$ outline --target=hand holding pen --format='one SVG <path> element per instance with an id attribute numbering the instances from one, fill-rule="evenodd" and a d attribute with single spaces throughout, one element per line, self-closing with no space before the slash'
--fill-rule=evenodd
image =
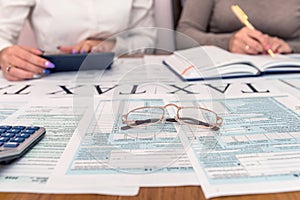
<path id="1" fill-rule="evenodd" d="M 248 20 L 248 16 L 243 12 L 239 6 L 233 5 L 231 8 L 233 12 L 245 27 L 236 32 L 230 40 L 229 49 L 232 52 L 238 53 L 255 54 L 260 54 L 267 53 L 273 57 L 275 56 L 274 52 L 277 53 L 289 53 L 292 51 L 288 44 L 284 41 L 276 37 L 272 37 L 257 30 L 254 27 Z"/>
<path id="2" fill-rule="evenodd" d="M 235 53 L 252 54 L 252 55 L 259 54 L 267 53 L 267 50 L 269 46 L 269 39 L 267 35 L 265 35 L 259 31 L 255 30 L 252 30 L 247 27 L 244 27 L 235 33 L 232 37 L 230 41 L 229 48 L 230 51 Z"/>

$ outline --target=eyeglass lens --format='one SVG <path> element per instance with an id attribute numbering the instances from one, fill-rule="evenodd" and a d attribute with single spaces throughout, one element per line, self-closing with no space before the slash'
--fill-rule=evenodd
<path id="1" fill-rule="evenodd" d="M 209 127 L 217 123 L 217 118 L 216 114 L 210 111 L 204 109 L 193 107 L 187 107 L 185 108 L 181 108 L 178 112 L 178 119 L 183 122 L 190 125 L 197 125 Z M 164 112 L 162 108 L 156 107 L 144 107 L 146 108 L 142 108 L 134 110 L 129 113 L 127 117 L 127 121 L 128 125 L 133 126 L 146 126 L 157 123 L 163 118 Z"/>
<path id="2" fill-rule="evenodd" d="M 204 109 L 193 107 L 187 107 L 185 108 L 181 108 L 178 112 L 179 120 L 187 124 L 193 125 L 197 125 L 206 126 L 208 127 L 214 124 L 216 124 L 217 120 L 217 118 L 216 114 L 210 111 Z"/>
<path id="3" fill-rule="evenodd" d="M 137 126 L 141 125 L 145 126 L 153 124 L 159 122 L 163 116 L 164 111 L 162 110 L 164 109 L 153 107 L 146 107 L 144 108 L 136 109 L 130 112 L 127 117 L 127 124 L 128 122 L 130 126 Z"/>

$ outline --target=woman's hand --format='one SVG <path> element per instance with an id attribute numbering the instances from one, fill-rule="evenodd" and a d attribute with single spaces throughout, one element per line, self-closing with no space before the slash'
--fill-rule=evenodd
<path id="1" fill-rule="evenodd" d="M 98 52 L 111 52 L 115 45 L 115 41 L 113 40 L 102 40 L 89 39 L 82 41 L 75 45 L 71 46 L 62 46 L 58 47 L 61 52 L 71 54 L 82 53 L 88 53 L 94 50 L 95 50 Z"/>
<path id="2" fill-rule="evenodd" d="M 48 74 L 51 72 L 46 68 L 54 68 L 55 66 L 50 62 L 45 59 L 41 58 L 40 56 L 43 52 L 37 49 L 26 47 L 15 45 L 4 48 L 0 52 L 0 64 L 2 72 L 4 76 L 7 80 L 14 81 L 18 81 L 27 79 L 31 79 L 38 76 L 42 74 Z"/>
<path id="3" fill-rule="evenodd" d="M 236 53 L 249 54 L 264 54 L 270 47 L 270 38 L 268 35 L 264 34 L 259 31 L 250 29 L 251 28 L 244 27 L 235 33 L 230 40 L 229 46 L 229 50 L 232 52 Z"/>
<path id="4" fill-rule="evenodd" d="M 290 46 L 283 40 L 279 38 L 275 37 L 271 37 L 270 40 L 270 49 L 275 53 L 292 53 L 292 50 Z"/>

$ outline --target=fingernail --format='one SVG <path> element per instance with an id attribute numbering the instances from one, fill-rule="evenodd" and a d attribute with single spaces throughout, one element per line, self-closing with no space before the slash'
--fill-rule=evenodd
<path id="1" fill-rule="evenodd" d="M 51 68 L 55 68 L 55 65 L 52 63 L 48 61 L 46 61 L 45 64 L 46 67 Z"/>
<path id="2" fill-rule="evenodd" d="M 83 51 L 82 49 L 81 54 L 83 54 L 87 53 L 84 49 Z"/>
<path id="3" fill-rule="evenodd" d="M 265 47 L 266 50 L 270 49 L 270 45 L 268 43 Z"/>
<path id="4" fill-rule="evenodd" d="M 41 78 L 43 76 L 40 74 L 34 74 L 32 78 L 35 79 Z"/>
<path id="5" fill-rule="evenodd" d="M 77 54 L 78 53 L 77 50 L 72 50 L 72 54 Z"/>
<path id="6" fill-rule="evenodd" d="M 43 53 L 45 52 L 45 51 L 41 49 L 37 49 Z"/>
<path id="7" fill-rule="evenodd" d="M 44 69 L 43 72 L 43 74 L 50 74 L 51 73 L 50 70 L 46 69 Z"/>

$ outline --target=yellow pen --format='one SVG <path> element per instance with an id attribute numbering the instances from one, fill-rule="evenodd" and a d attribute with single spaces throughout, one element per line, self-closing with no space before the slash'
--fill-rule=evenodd
<path id="1" fill-rule="evenodd" d="M 253 30 L 255 30 L 254 26 L 248 21 L 248 17 L 241 8 L 237 5 L 232 5 L 231 8 L 233 12 L 242 23 L 247 27 Z M 269 48 L 267 51 L 270 56 L 275 57 L 275 55 L 273 51 Z"/>

